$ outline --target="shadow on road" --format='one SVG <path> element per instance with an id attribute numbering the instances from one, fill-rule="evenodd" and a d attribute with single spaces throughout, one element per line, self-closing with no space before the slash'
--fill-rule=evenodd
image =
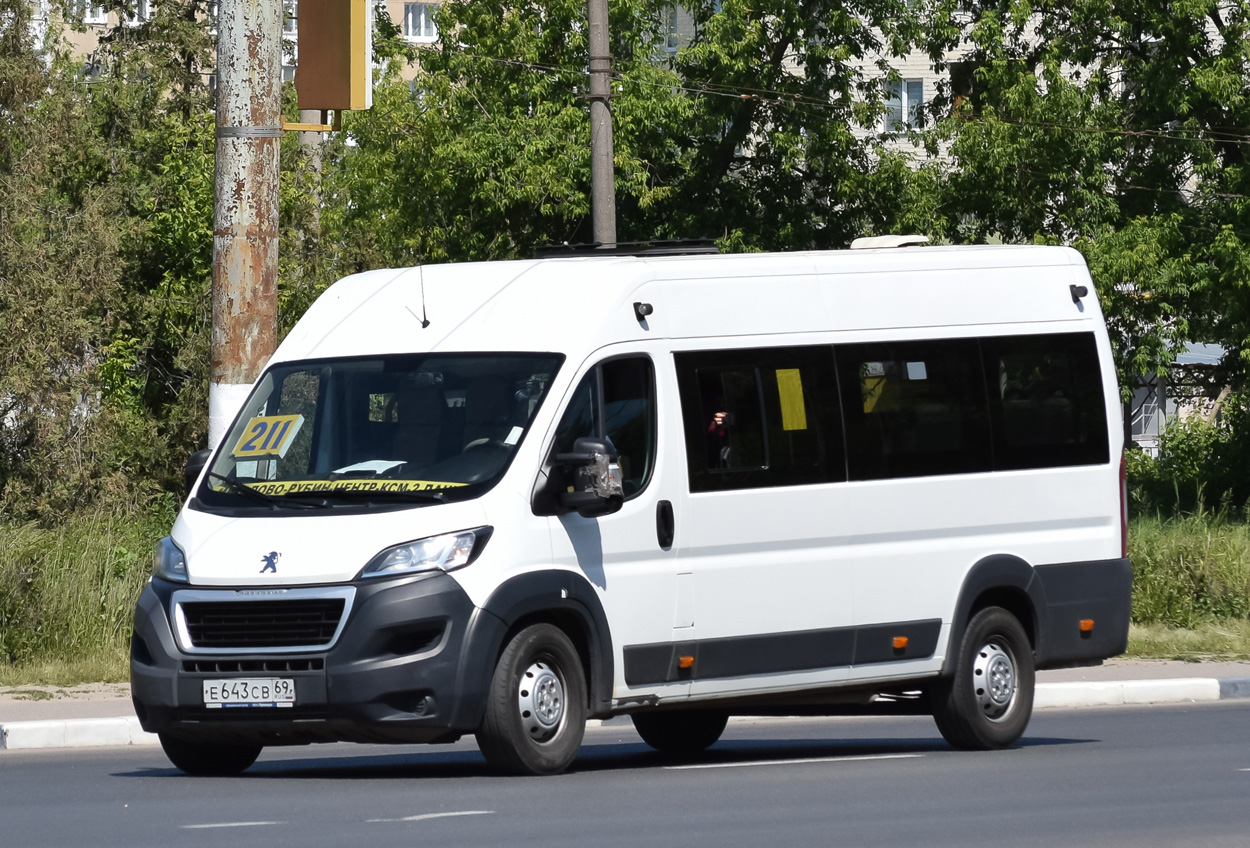
<path id="1" fill-rule="evenodd" d="M 789 761 L 852 759 L 935 755 L 954 756 L 1009 756 L 1022 754 L 1033 748 L 1087 744 L 1097 740 L 1064 738 L 1026 737 L 1011 749 L 1000 752 L 957 752 L 939 738 L 782 739 L 725 739 L 700 754 L 680 757 L 658 753 L 640 742 L 585 743 L 571 769 L 563 776 L 543 779 L 558 780 L 585 774 L 696 765 L 717 766 L 775 763 L 782 766 Z M 320 755 L 324 747 L 270 748 L 251 769 L 234 778 L 186 778 L 191 779 L 269 780 L 273 779 L 366 780 L 410 779 L 499 778 L 475 749 L 440 750 L 426 746 L 384 748 L 372 747 L 360 755 L 343 755 L 336 753 L 361 747 L 346 744 L 334 746 L 335 756 Z M 118 777 L 186 776 L 171 767 L 142 769 L 113 774 Z"/>

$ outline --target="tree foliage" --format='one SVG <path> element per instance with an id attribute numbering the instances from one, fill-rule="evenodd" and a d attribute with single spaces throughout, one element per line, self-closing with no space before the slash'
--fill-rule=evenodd
<path id="1" fill-rule="evenodd" d="M 1217 0 L 1169 3 L 1136 0 L 1037 0 L 960 3 L 943 0 L 933 14 L 946 25 L 932 27 L 929 50 L 951 73 L 951 83 L 935 106 L 939 136 L 952 158 L 944 203 L 959 238 L 1075 243 L 1086 255 L 1113 327 L 1122 381 L 1167 370 L 1184 341 L 1219 342 L 1229 350 L 1222 381 L 1243 382 L 1250 357 L 1250 300 L 1246 298 L 1250 195 L 1245 156 L 1250 135 L 1250 105 L 1246 82 L 1250 69 L 1249 6 Z"/>
<path id="2" fill-rule="evenodd" d="M 738 249 L 838 247 L 865 231 L 932 222 L 932 178 L 913 172 L 866 130 L 883 111 L 883 74 L 917 37 L 916 19 L 901 0 L 799 3 L 786 0 L 687 3 L 695 31 L 674 54 L 666 50 L 666 17 L 672 5 L 651 0 L 624 0 L 611 4 L 612 102 L 619 240 L 712 237 Z M 416 78 L 406 85 L 393 64 L 370 112 L 353 117 L 348 125 L 356 147 L 339 152 L 344 191 L 352 197 L 343 225 L 363 265 L 377 257 L 406 262 L 527 255 L 540 244 L 590 241 L 589 199 L 590 165 L 585 2 L 507 2 L 503 0 L 447 0 L 435 18 L 444 35 L 437 50 L 420 51 Z"/>
<path id="3" fill-rule="evenodd" d="M 1232 353 L 1211 385 L 1243 385 L 1250 360 L 1248 106 L 1248 7 L 1223 0 L 765 0 L 691 0 L 680 7 L 690 30 L 673 44 L 669 2 L 612 0 L 610 20 L 618 239 L 711 237 L 730 250 L 837 248 L 859 235 L 921 231 L 938 240 L 1067 243 L 1085 253 L 1110 322 L 1122 381 L 1167 369 L 1184 341 L 1219 342 Z M 146 23 L 112 28 L 85 63 L 56 45 L 31 44 L 25 0 L 0 0 L 0 509 L 50 520 L 101 495 L 141 500 L 176 487 L 180 460 L 205 442 L 213 195 L 212 32 L 206 0 L 162 0 Z M 311 150 L 290 134 L 282 142 L 279 314 L 283 330 L 337 276 L 380 266 L 527 256 L 543 244 L 591 240 L 586 6 L 582 0 L 447 0 L 438 8 L 439 44 L 415 49 L 383 15 L 374 44 L 380 68 L 373 109 L 347 115 L 343 131 Z M 917 48 L 949 79 L 920 127 L 882 132 L 889 89 Z M 297 106 L 288 88 L 284 113 L 294 120 Z"/>

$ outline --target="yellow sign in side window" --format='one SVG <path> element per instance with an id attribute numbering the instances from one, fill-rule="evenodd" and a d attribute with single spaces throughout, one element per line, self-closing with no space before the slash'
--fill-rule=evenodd
<path id="1" fill-rule="evenodd" d="M 242 459 L 272 457 L 283 458 L 304 423 L 304 417 L 300 415 L 277 415 L 275 416 L 258 416 L 251 419 L 247 424 L 244 432 L 232 450 L 232 456 Z"/>
<path id="2" fill-rule="evenodd" d="M 783 431 L 807 430 L 807 423 L 800 369 L 777 369 L 776 373 L 782 417 Z"/>

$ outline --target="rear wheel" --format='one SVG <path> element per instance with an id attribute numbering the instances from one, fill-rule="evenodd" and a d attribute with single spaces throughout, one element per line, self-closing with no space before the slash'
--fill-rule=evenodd
<path id="1" fill-rule="evenodd" d="M 1035 678 L 1032 651 L 1026 634 L 1016 618 L 1001 607 L 988 607 L 975 615 L 965 631 L 959 647 L 953 677 L 938 684 L 933 700 L 934 719 L 943 737 L 954 747 L 967 750 L 984 750 L 1006 747 L 1017 741 L 1024 732 L 1031 718 Z"/>
<path id="2" fill-rule="evenodd" d="M 727 724 L 728 716 L 727 712 L 712 710 L 683 710 L 668 712 L 637 713 L 631 717 L 636 731 L 645 743 L 659 752 L 686 754 L 696 753 L 709 747 L 719 739 Z"/>
<path id="3" fill-rule="evenodd" d="M 587 688 L 581 662 L 571 640 L 558 628 L 549 624 L 537 624 L 524 629 L 511 640 L 498 661 L 492 681 L 485 716 L 476 736 L 480 750 L 492 766 L 507 773 L 543 775 L 561 773 L 574 761 L 584 735 L 587 706 Z"/>
<path id="4" fill-rule="evenodd" d="M 194 742 L 161 732 L 158 739 L 166 755 L 173 765 L 187 774 L 197 776 L 224 776 L 237 774 L 249 768 L 257 759 L 262 749 L 261 745 L 226 744 L 211 742 Z"/>

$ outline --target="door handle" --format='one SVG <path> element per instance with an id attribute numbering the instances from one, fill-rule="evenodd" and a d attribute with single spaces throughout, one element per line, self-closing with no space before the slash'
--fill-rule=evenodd
<path id="1" fill-rule="evenodd" d="M 656 520 L 657 539 L 661 549 L 667 549 L 672 546 L 675 535 L 675 525 L 674 514 L 671 502 L 666 500 L 662 500 L 657 503 Z"/>

